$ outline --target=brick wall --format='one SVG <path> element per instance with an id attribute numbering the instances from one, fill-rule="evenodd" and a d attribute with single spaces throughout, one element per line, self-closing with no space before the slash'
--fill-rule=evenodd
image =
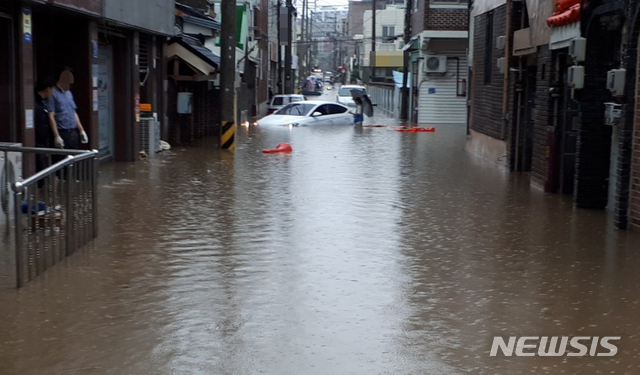
<path id="1" fill-rule="evenodd" d="M 474 75 L 474 83 L 472 89 L 472 106 L 471 110 L 472 122 L 472 129 L 497 139 L 501 138 L 503 110 L 503 74 L 499 72 L 496 64 L 498 57 L 504 56 L 504 51 L 496 49 L 495 42 L 495 37 L 505 34 L 506 27 L 506 7 L 502 6 L 491 12 L 480 15 L 475 18 L 475 28 L 473 37 L 474 49 L 473 69 Z M 488 20 L 493 13 L 493 37 L 491 43 L 492 48 L 491 71 L 491 82 L 485 85 L 485 57 L 487 53 L 486 46 L 486 40 Z"/>
<path id="2" fill-rule="evenodd" d="M 424 3 L 424 30 L 468 30 L 468 9 L 429 8 L 429 0 L 426 0 L 421 3 Z"/>
<path id="3" fill-rule="evenodd" d="M 547 146 L 548 127 L 552 125 L 553 106 L 550 100 L 549 91 L 553 75 L 552 56 L 551 52 L 547 46 L 541 46 L 538 50 L 537 59 L 537 67 L 535 108 L 533 112 L 533 134 L 532 169 L 531 178 L 533 183 L 539 186 L 544 186 L 548 174 Z"/>
<path id="4" fill-rule="evenodd" d="M 169 137 L 168 142 L 173 145 L 177 146 L 182 145 L 188 145 L 197 140 L 207 136 L 219 136 L 220 110 L 219 102 L 220 104 L 219 90 L 208 90 L 206 82 L 186 82 L 172 82 L 169 86 L 168 99 Z M 181 115 L 177 113 L 177 92 L 189 92 L 193 93 L 192 106 L 192 114 L 188 115 Z"/>

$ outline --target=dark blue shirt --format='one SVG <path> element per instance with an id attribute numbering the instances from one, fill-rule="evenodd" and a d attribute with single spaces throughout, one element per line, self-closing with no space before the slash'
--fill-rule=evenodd
<path id="1" fill-rule="evenodd" d="M 64 91 L 55 86 L 52 97 L 51 96 L 53 108 L 55 112 L 55 118 L 58 129 L 68 130 L 77 128 L 75 117 L 75 111 L 77 107 L 73 95 L 70 91 Z"/>
<path id="2" fill-rule="evenodd" d="M 48 116 L 52 110 L 52 102 L 51 98 L 47 99 L 43 99 L 36 91 L 35 96 L 34 120 L 36 133 L 36 146 L 41 147 L 51 147 L 50 140 L 51 142 L 52 134 Z"/>

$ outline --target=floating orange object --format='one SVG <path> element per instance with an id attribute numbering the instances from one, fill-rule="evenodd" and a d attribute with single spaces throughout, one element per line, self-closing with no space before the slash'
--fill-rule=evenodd
<path id="1" fill-rule="evenodd" d="M 409 132 L 413 133 L 422 132 L 435 132 L 435 128 L 431 127 L 423 127 L 425 128 L 419 127 L 399 127 L 393 130 L 400 132 Z"/>
<path id="2" fill-rule="evenodd" d="M 580 2 L 570 7 L 565 10 L 557 12 L 552 16 L 547 19 L 547 25 L 550 27 L 558 27 L 574 23 L 579 21 L 581 16 L 580 11 L 581 7 Z"/>
<path id="3" fill-rule="evenodd" d="M 265 153 L 275 153 L 288 152 L 292 152 L 292 148 L 290 144 L 286 143 L 283 142 L 278 144 L 275 149 L 263 149 L 262 152 Z"/>

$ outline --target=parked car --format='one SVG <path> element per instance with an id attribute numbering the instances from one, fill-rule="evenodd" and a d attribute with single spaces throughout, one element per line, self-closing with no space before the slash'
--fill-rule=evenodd
<path id="1" fill-rule="evenodd" d="M 340 89 L 337 94 L 336 101 L 338 103 L 345 105 L 349 107 L 356 107 L 351 91 L 352 90 L 357 90 L 362 92 L 366 96 L 368 96 L 367 90 L 364 86 L 350 85 L 340 86 Z"/>
<path id="2" fill-rule="evenodd" d="M 276 95 L 272 98 L 271 102 L 268 107 L 268 113 L 271 114 L 275 112 L 283 107 L 288 104 L 307 100 L 303 95 L 293 94 L 288 95 Z"/>
<path id="3" fill-rule="evenodd" d="M 258 121 L 258 126 L 266 127 L 277 126 L 319 126 L 342 125 L 354 125 L 353 117 L 349 110 L 349 108 L 341 104 L 321 101 L 305 101 L 290 104 L 285 106 L 273 114 L 265 117 Z"/>

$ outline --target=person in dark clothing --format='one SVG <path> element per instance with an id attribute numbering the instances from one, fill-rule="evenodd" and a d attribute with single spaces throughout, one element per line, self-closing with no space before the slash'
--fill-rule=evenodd
<path id="1" fill-rule="evenodd" d="M 46 77 L 38 80 L 35 89 L 35 102 L 34 115 L 35 139 L 36 147 L 47 148 L 52 147 L 53 135 L 50 124 L 49 115 L 53 110 L 51 100 L 55 84 L 54 78 Z M 39 154 L 36 157 L 36 170 L 41 171 L 49 166 L 47 155 Z"/>

